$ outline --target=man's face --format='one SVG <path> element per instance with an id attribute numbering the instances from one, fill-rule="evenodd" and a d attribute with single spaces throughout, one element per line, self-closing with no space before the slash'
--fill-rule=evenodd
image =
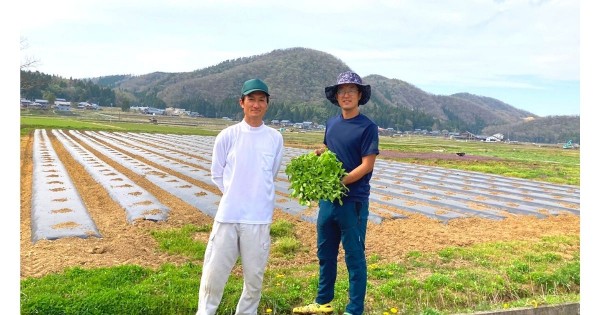
<path id="1" fill-rule="evenodd" d="M 362 95 L 360 89 L 354 84 L 343 84 L 338 87 L 336 94 L 336 98 L 339 104 L 342 109 L 350 109 L 354 107 L 358 107 L 358 103 Z"/>
<path id="2" fill-rule="evenodd" d="M 267 99 L 267 95 L 263 92 L 257 91 L 251 93 L 244 97 L 240 102 L 240 104 L 243 109 L 244 115 L 249 118 L 258 119 L 262 119 L 266 113 L 268 106 Z"/>

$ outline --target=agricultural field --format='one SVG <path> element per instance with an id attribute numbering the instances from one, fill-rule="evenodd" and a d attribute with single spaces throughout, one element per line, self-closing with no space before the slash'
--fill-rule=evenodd
<path id="1" fill-rule="evenodd" d="M 392 309 L 415 315 L 428 309 L 435 314 L 478 309 L 571 302 L 579 302 L 579 151 L 546 146 L 467 143 L 444 140 L 382 138 L 380 154 L 372 180 L 371 212 L 366 243 L 370 272 L 369 282 L 383 289 L 371 288 L 368 304 L 369 314 L 382 314 Z M 94 304 L 94 292 L 81 296 L 63 293 L 49 298 L 38 292 L 51 277 L 63 277 L 58 285 L 73 286 L 66 274 L 89 272 L 91 278 L 96 270 L 111 270 L 118 273 L 116 268 L 144 268 L 144 272 L 159 275 L 170 267 L 189 274 L 179 292 L 162 292 L 172 304 L 157 306 L 147 314 L 194 314 L 203 250 L 220 194 L 210 181 L 209 170 L 213 136 L 227 124 L 222 121 L 174 121 L 169 124 L 152 124 L 135 115 L 115 122 L 107 119 L 24 116 L 21 120 L 21 199 L 20 254 L 22 288 L 22 313 L 31 313 L 49 307 L 41 301 L 52 298 L 64 304 L 56 313 L 78 314 L 65 305 Z M 303 206 L 289 196 L 285 165 L 292 157 L 308 152 L 318 146 L 323 134 L 283 133 L 286 144 L 284 163 L 278 177 L 273 249 L 265 282 L 265 297 L 260 312 L 286 314 L 288 307 L 312 301 L 319 267 L 316 255 L 315 205 Z M 480 261 L 471 267 L 512 270 L 524 262 L 531 273 L 538 267 L 550 272 L 568 270 L 569 280 L 549 281 L 538 286 L 534 280 L 491 280 L 481 282 L 485 292 L 498 285 L 494 293 L 469 292 L 469 285 L 450 276 L 448 286 L 411 302 L 408 297 L 423 288 L 417 285 L 407 297 L 400 291 L 402 279 L 426 283 L 441 270 L 465 271 L 458 266 L 474 263 L 467 257 L 478 251 L 487 252 L 484 264 Z M 235 307 L 241 272 L 235 267 L 230 297 L 225 297 L 222 314 L 229 314 Z M 344 285 L 336 293 L 336 309 L 344 309 Z M 454 296 L 455 303 L 447 300 L 458 281 L 462 284 L 462 297 Z M 188 235 L 188 242 L 179 249 L 174 238 L 176 233 Z M 382 288 L 396 285 L 398 292 L 392 294 Z M 110 286 L 99 285 L 96 289 L 107 294 Z M 279 286 L 286 282 L 293 285 L 293 291 Z M 133 306 L 121 314 L 140 312 Z M 281 229 L 286 231 L 281 239 L 275 232 Z M 497 277 L 486 272 L 481 277 Z M 538 255 L 545 258 L 536 263 Z"/>

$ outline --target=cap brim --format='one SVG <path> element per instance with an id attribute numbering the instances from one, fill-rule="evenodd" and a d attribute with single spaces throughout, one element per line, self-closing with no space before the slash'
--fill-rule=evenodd
<path id="1" fill-rule="evenodd" d="M 254 92 L 259 91 L 264 93 L 268 96 L 269 96 L 271 95 L 267 92 L 261 89 L 252 89 L 250 90 L 249 90 L 243 93 L 243 95 L 248 95 Z"/>

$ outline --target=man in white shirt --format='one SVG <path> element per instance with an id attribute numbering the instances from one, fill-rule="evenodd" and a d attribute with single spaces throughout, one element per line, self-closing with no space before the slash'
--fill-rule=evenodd
<path id="1" fill-rule="evenodd" d="M 263 277 L 271 245 L 270 230 L 274 210 L 275 194 L 274 182 L 281 165 L 283 154 L 283 137 L 278 131 L 265 125 L 262 120 L 267 110 L 270 96 L 267 85 L 259 79 L 251 79 L 243 84 L 241 97 L 239 103 L 244 113 L 244 118 L 241 122 L 224 129 L 216 137 L 213 150 L 211 170 L 212 181 L 216 184 L 223 194 L 219 204 L 205 253 L 199 292 L 198 315 L 210 315 L 215 314 L 221 301 L 225 285 L 238 257 L 241 257 L 244 280 L 244 287 L 235 314 L 257 314 L 257 309 L 260 301 Z"/>

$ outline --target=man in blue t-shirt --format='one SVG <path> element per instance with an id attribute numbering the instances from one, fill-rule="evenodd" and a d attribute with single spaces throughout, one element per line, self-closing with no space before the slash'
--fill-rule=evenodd
<path id="1" fill-rule="evenodd" d="M 371 93 L 370 85 L 363 84 L 359 75 L 350 71 L 339 74 L 336 84 L 325 88 L 326 98 L 342 109 L 340 114 L 329 119 L 326 124 L 324 143 L 325 147 L 314 151 L 318 156 L 326 150 L 332 151 L 342 163 L 348 175 L 342 178 L 342 183 L 350 189 L 342 200 L 342 204 L 325 200 L 319 200 L 319 212 L 317 220 L 317 253 L 320 269 L 318 293 L 314 303 L 293 309 L 293 314 L 328 314 L 333 312 L 332 302 L 334 295 L 334 289 L 337 273 L 337 258 L 341 241 L 345 253 L 345 260 L 349 276 L 349 300 L 344 315 L 363 315 L 366 290 L 367 270 L 365 251 L 365 242 L 367 222 L 369 211 L 370 181 L 376 158 L 379 153 L 378 126 L 366 116 L 360 113 L 359 106 L 367 103 Z"/>

